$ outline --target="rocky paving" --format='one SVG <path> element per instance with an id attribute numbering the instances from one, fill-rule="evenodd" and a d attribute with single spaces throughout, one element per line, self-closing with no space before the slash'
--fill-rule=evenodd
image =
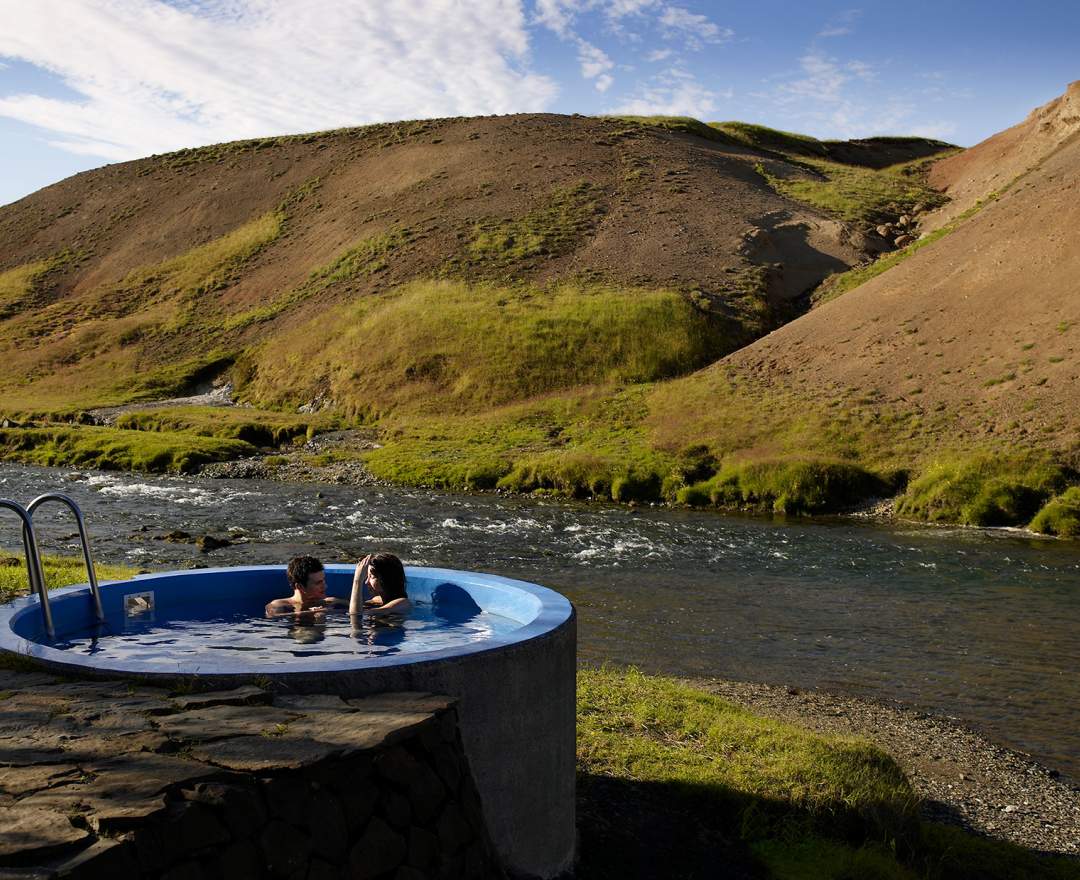
<path id="1" fill-rule="evenodd" d="M 386 694 L 362 699 L 274 694 L 251 685 L 224 692 L 177 695 L 155 688 L 120 682 L 77 682 L 0 668 L 0 877 L 98 877 L 189 878 L 244 877 L 499 877 L 502 873 L 489 842 L 478 796 L 460 743 L 453 698 L 421 693 Z"/>
<path id="2" fill-rule="evenodd" d="M 1036 851 L 1080 856 L 1080 785 L 1022 753 L 995 744 L 957 720 L 895 704 L 888 704 L 783 686 L 709 679 L 693 683 L 757 713 L 777 718 L 823 733 L 861 736 L 877 744 L 898 762 L 923 800 L 923 815 L 930 820 L 958 825 L 976 833 L 1015 843 Z"/>

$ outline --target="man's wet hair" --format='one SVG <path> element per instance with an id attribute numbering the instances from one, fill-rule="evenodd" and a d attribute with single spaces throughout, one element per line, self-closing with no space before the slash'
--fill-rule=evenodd
<path id="1" fill-rule="evenodd" d="M 307 587 L 308 577 L 312 574 L 324 570 L 324 566 L 317 558 L 305 555 L 293 558 L 288 564 L 287 573 L 290 584 L 296 587 Z"/>

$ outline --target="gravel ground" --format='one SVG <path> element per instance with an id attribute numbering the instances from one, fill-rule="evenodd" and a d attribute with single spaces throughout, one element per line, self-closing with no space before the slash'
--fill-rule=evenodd
<path id="1" fill-rule="evenodd" d="M 1075 855 L 1080 862 L 1080 784 L 1035 762 L 1030 756 L 994 744 L 978 733 L 949 718 L 922 712 L 908 707 L 779 686 L 708 679 L 692 683 L 751 710 L 822 733 L 858 735 L 872 741 L 893 756 L 908 775 L 916 791 L 924 798 L 923 813 L 927 819 L 959 825 L 974 832 L 1019 844 L 1035 851 Z"/>

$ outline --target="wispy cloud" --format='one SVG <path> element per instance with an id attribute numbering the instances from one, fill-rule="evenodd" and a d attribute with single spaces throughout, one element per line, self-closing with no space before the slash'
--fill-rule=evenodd
<path id="1" fill-rule="evenodd" d="M 904 133 L 946 139 L 956 130 L 954 125 L 939 121 L 914 121 L 925 101 L 920 98 L 922 90 L 889 84 L 886 88 L 879 85 L 879 68 L 862 60 L 838 58 L 811 47 L 800 58 L 797 72 L 773 79 L 770 89 L 754 96 L 776 106 L 796 126 L 824 137 L 848 138 L 881 134 Z"/>
<path id="2" fill-rule="evenodd" d="M 653 50 L 646 54 L 646 61 L 653 63 L 665 60 L 672 56 L 674 50 L 668 49 L 663 49 L 661 50 Z"/>
<path id="3" fill-rule="evenodd" d="M 732 29 L 719 26 L 704 15 L 693 13 L 684 8 L 675 6 L 666 6 L 658 21 L 669 38 L 681 37 L 685 41 L 688 48 L 696 50 L 703 48 L 705 44 L 720 44 L 728 42 L 734 37 L 735 33 Z"/>
<path id="4" fill-rule="evenodd" d="M 688 72 L 677 67 L 665 71 L 640 85 L 632 95 L 607 111 L 613 114 L 690 116 L 701 119 L 707 119 L 713 116 L 721 101 L 732 97 L 732 91 L 709 89 Z"/>
<path id="5" fill-rule="evenodd" d="M 463 5 L 434 0 L 364 0 L 363 4 L 321 0 L 282 4 L 261 0 L 189 0 L 172 5 L 156 0 L 0 0 L 0 56 L 22 60 L 57 76 L 81 98 L 67 101 L 31 94 L 0 96 L 0 114 L 50 131 L 57 145 L 72 152 L 116 159 L 242 137 L 311 130 L 393 119 L 547 109 L 558 94 L 555 82 L 528 70 L 528 36 L 524 14 L 517 0 L 473 0 Z"/>
<path id="6" fill-rule="evenodd" d="M 817 37 L 822 38 L 831 38 L 844 36 L 852 34 L 855 29 L 855 23 L 862 14 L 860 9 L 849 9 L 836 16 L 818 32 Z"/>

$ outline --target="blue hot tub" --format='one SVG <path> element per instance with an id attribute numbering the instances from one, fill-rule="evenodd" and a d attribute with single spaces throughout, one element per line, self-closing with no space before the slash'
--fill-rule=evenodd
<path id="1" fill-rule="evenodd" d="M 267 601 L 290 594 L 283 566 L 252 566 L 157 573 L 100 585 L 105 623 L 95 624 L 88 586 L 77 586 L 50 592 L 56 639 L 47 638 L 37 597 L 21 599 L 0 608 L 0 650 L 18 654 L 58 672 L 94 677 L 133 677 L 214 689 L 252 683 L 297 693 L 334 693 L 349 697 L 409 689 L 457 696 L 463 741 L 484 803 L 492 837 L 508 867 L 517 872 L 550 878 L 571 868 L 574 851 L 574 811 L 576 624 L 573 607 L 564 597 L 542 586 L 488 574 L 407 566 L 408 593 L 416 608 L 400 626 L 354 625 L 342 611 L 267 620 L 262 611 Z M 352 566 L 327 565 L 327 594 L 347 599 L 353 572 Z"/>

